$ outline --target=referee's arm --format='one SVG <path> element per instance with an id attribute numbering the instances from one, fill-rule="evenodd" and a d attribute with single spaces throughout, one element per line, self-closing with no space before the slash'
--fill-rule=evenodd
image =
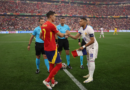
<path id="1" fill-rule="evenodd" d="M 27 49 L 30 50 L 30 46 L 32 41 L 34 37 L 34 36 L 33 34 L 30 38 L 29 43 Z"/>

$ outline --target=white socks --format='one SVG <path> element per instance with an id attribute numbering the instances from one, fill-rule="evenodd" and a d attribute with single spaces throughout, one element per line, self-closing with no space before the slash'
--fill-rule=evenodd
<path id="1" fill-rule="evenodd" d="M 90 64 L 90 63 L 87 59 L 88 66 L 87 64 L 88 68 L 88 73 L 90 69 L 89 70 Z"/>
<path id="2" fill-rule="evenodd" d="M 104 39 L 104 35 L 103 33 L 103 37 Z"/>
<path id="3" fill-rule="evenodd" d="M 95 70 L 95 62 L 90 62 L 90 60 L 88 65 L 90 66 L 88 66 L 89 72 L 89 78 L 93 79 L 93 75 Z"/>
<path id="4" fill-rule="evenodd" d="M 104 34 L 101 35 L 100 33 L 100 39 L 102 35 L 103 37 L 104 39 Z"/>

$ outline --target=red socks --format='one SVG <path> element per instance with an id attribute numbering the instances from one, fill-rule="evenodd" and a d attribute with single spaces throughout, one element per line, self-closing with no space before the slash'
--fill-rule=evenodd
<path id="1" fill-rule="evenodd" d="M 51 81 L 52 84 L 56 83 L 55 82 L 54 78 L 52 78 Z"/>
<path id="2" fill-rule="evenodd" d="M 50 63 L 50 70 L 48 71 L 51 71 L 47 79 L 45 80 L 48 82 L 50 82 L 51 79 L 54 78 L 54 77 L 58 71 L 59 71 L 62 66 L 61 62 L 60 64 L 56 64 L 55 68 L 53 65 L 55 64 L 51 65 Z M 51 68 L 54 67 L 53 69 Z"/>
<path id="3" fill-rule="evenodd" d="M 51 72 L 53 70 L 54 66 L 55 65 L 50 63 L 49 72 Z"/>

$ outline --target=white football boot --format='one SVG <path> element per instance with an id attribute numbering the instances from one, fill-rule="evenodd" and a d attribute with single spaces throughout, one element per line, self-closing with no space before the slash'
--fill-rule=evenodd
<path id="1" fill-rule="evenodd" d="M 55 87 L 56 84 L 57 86 L 58 82 L 56 80 L 54 84 L 51 84 L 51 87 Z"/>
<path id="2" fill-rule="evenodd" d="M 43 79 L 43 83 L 48 89 L 52 89 L 53 88 L 49 85 L 51 84 L 49 83 L 44 80 Z"/>
<path id="3" fill-rule="evenodd" d="M 84 78 L 88 78 L 89 77 L 89 73 L 88 75 L 82 77 Z"/>
<path id="4" fill-rule="evenodd" d="M 93 81 L 93 78 L 89 78 L 82 83 L 89 83 Z"/>

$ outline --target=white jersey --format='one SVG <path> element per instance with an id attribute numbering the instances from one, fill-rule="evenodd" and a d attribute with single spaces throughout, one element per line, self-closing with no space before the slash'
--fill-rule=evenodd
<path id="1" fill-rule="evenodd" d="M 85 26 L 87 27 L 84 29 L 81 27 L 78 32 L 80 33 L 86 43 L 88 43 L 90 41 L 90 37 L 94 37 L 95 41 L 94 39 L 94 43 L 87 47 L 92 48 L 94 48 L 94 44 L 98 44 L 96 39 L 94 35 L 94 31 L 91 26 L 87 25 L 89 26 Z"/>
<path id="2" fill-rule="evenodd" d="M 101 32 L 101 34 L 104 34 L 103 29 L 104 28 L 100 28 Z"/>
<path id="3" fill-rule="evenodd" d="M 90 45 L 87 47 L 87 51 L 90 52 L 92 51 L 92 54 L 94 55 L 94 59 L 97 58 L 98 48 L 98 44 L 96 39 L 94 35 L 94 31 L 92 27 L 88 25 L 87 25 L 85 29 L 84 29 L 81 27 L 78 32 L 79 33 L 80 33 L 86 43 L 90 42 L 90 38 L 93 37 L 94 37 L 94 43 Z M 94 50 L 92 50 L 92 49 L 93 49 Z"/>

